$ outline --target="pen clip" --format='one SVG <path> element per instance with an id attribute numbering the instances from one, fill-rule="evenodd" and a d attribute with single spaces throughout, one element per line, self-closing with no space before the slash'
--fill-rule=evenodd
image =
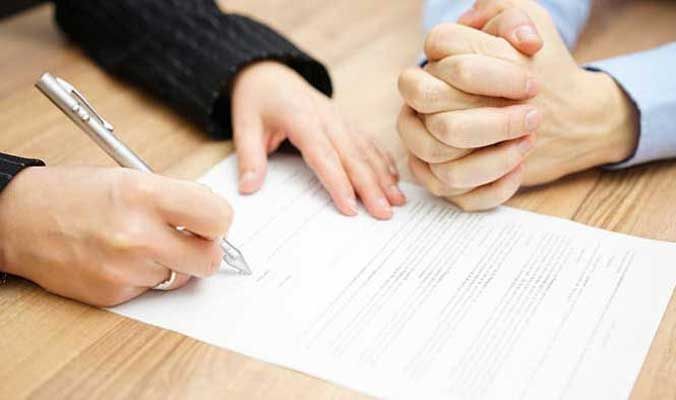
<path id="1" fill-rule="evenodd" d="M 114 132 L 114 127 L 103 118 L 89 102 L 76 88 L 66 81 L 60 78 L 56 77 L 55 79 L 59 85 L 63 87 L 67 91 L 78 101 L 79 105 L 87 110 L 91 117 L 95 118 L 106 129 L 111 132 Z"/>

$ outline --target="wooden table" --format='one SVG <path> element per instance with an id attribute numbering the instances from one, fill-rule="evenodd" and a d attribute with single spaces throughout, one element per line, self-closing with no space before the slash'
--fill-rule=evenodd
<path id="1" fill-rule="evenodd" d="M 356 393 L 304 375 L 201 343 L 196 340 L 50 295 L 29 283 L 16 279 L 0 290 L 0 399 L 25 398 L 267 398 L 360 398 Z M 43 158 L 50 164 L 114 164 L 31 87 L 42 71 L 49 70 L 75 82 L 115 124 L 125 140 L 161 172 L 193 179 L 231 151 L 231 144 L 207 140 L 199 131 L 154 100 L 105 75 L 59 35 L 51 19 L 51 7 L 46 6 L 0 23 L 0 151 Z M 393 151 L 401 155 L 393 123 L 400 104 L 395 85 L 398 71 L 416 60 L 423 39 L 419 24 L 421 1 L 381 0 L 294 1 L 291 8 L 287 0 L 230 0 L 228 8 L 250 13 L 280 29 L 332 66 L 340 106 Z M 592 171 L 517 196 L 511 205 L 612 230 L 655 239 L 676 241 L 676 163 L 660 163 L 616 173 Z M 676 2 L 646 1 L 611 7 L 602 16 L 596 13 L 576 55 L 583 61 L 639 50 L 676 40 Z M 676 399 L 676 299 L 674 295 L 634 388 L 633 399 Z"/>

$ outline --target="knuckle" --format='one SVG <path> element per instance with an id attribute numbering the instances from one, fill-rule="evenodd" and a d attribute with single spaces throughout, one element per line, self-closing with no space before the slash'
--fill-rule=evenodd
<path id="1" fill-rule="evenodd" d="M 437 115 L 430 119 L 431 126 L 428 127 L 435 135 L 438 139 L 452 147 L 461 148 L 468 148 L 471 144 L 467 137 L 466 132 L 468 129 L 468 122 L 457 116 L 449 115 Z"/>
<path id="2" fill-rule="evenodd" d="M 327 164 L 331 164 L 335 162 L 336 158 L 336 154 L 334 149 L 330 145 L 326 144 L 325 145 L 317 146 L 316 150 L 313 150 L 309 157 L 314 159 L 315 165 Z"/>
<path id="3" fill-rule="evenodd" d="M 150 238 L 148 234 L 148 222 L 138 214 L 130 213 L 124 220 L 118 228 L 110 230 L 110 235 L 108 240 L 111 247 L 119 252 L 147 252 L 151 247 Z"/>
<path id="4" fill-rule="evenodd" d="M 414 152 L 421 160 L 429 163 L 437 161 L 435 156 L 437 153 L 436 144 L 429 140 L 421 140 L 415 144 Z"/>
<path id="5" fill-rule="evenodd" d="M 114 183 L 114 190 L 118 197 L 124 200 L 128 203 L 136 203 L 141 200 L 146 199 L 154 195 L 156 191 L 154 183 L 146 176 L 136 171 L 124 169 L 117 173 L 117 176 Z"/>
<path id="6" fill-rule="evenodd" d="M 360 143 L 355 146 L 351 153 L 350 157 L 355 161 L 360 164 L 368 164 L 372 158 L 377 157 L 372 153 L 372 149 L 364 143 Z"/>
<path id="7" fill-rule="evenodd" d="M 465 83 L 470 83 L 475 81 L 476 75 L 473 67 L 471 62 L 467 59 L 463 57 L 453 57 L 449 59 L 449 73 L 452 80 Z"/>
<path id="8" fill-rule="evenodd" d="M 436 141 L 431 138 L 427 138 L 426 140 L 419 142 L 420 158 L 427 162 L 432 163 L 438 163 L 448 161 L 453 158 L 453 153 L 452 148 L 446 146 Z"/>
<path id="9" fill-rule="evenodd" d="M 402 95 L 408 104 L 417 111 L 424 111 L 430 109 L 435 104 L 439 102 L 440 94 L 435 85 L 434 85 L 427 81 L 422 79 L 418 76 L 403 77 L 404 82 L 401 88 Z"/>
<path id="10" fill-rule="evenodd" d="M 449 167 L 440 168 L 439 176 L 443 182 L 449 190 L 460 189 L 465 186 L 465 177 L 456 169 Z"/>
<path id="11" fill-rule="evenodd" d="M 514 145 L 509 148 L 504 157 L 502 157 L 502 164 L 501 166 L 503 171 L 507 172 L 513 169 L 517 165 L 522 162 L 524 157 L 522 153 L 518 150 L 517 146 Z"/>
<path id="12" fill-rule="evenodd" d="M 508 179 L 498 186 L 497 192 L 495 198 L 495 203 L 494 207 L 509 200 L 515 193 L 518 188 L 518 182 L 511 179 Z"/>
<path id="13" fill-rule="evenodd" d="M 431 29 L 425 39 L 424 48 L 428 55 L 438 53 L 446 47 L 446 43 L 448 39 L 454 37 L 453 33 L 455 32 L 457 25 L 453 23 L 446 22 L 437 25 Z"/>
<path id="14" fill-rule="evenodd" d="M 502 138 L 507 139 L 511 139 L 515 133 L 521 133 L 522 130 L 519 125 L 521 125 L 520 121 L 524 119 L 520 115 L 520 113 L 516 113 L 504 112 L 499 115 L 498 126 L 498 132 L 500 132 Z"/>
<path id="15" fill-rule="evenodd" d="M 451 135 L 450 128 L 451 130 L 450 124 L 447 117 L 443 116 L 439 114 L 434 114 L 425 117 L 425 124 L 427 128 L 434 136 L 443 141 L 444 141 Z"/>
<path id="16" fill-rule="evenodd" d="M 448 194 L 452 192 L 462 188 L 462 182 L 463 178 L 456 169 L 451 167 L 451 165 L 447 164 L 431 164 L 431 169 L 434 175 L 439 179 L 441 187 L 440 190 L 443 193 Z"/>

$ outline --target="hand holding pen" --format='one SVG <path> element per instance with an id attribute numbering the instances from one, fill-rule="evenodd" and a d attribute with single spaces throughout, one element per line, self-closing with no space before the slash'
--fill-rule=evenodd
<path id="1" fill-rule="evenodd" d="M 0 199 L 0 217 L 4 222 L 22 220 L 22 224 L 3 223 L 1 258 L 3 269 L 10 274 L 22 276 L 57 294 L 95 305 L 108 306 L 124 302 L 160 284 L 160 289 L 174 289 L 185 284 L 191 276 L 205 277 L 215 273 L 226 253 L 217 240 L 225 235 L 229 227 L 231 212 L 227 202 L 201 185 L 124 168 L 46 167 L 24 169 L 8 186 Z M 110 132 L 109 125 L 101 120 L 82 99 L 57 82 L 73 102 L 69 107 L 85 123 L 95 124 Z M 182 233 L 176 227 L 182 227 L 193 234 Z"/>

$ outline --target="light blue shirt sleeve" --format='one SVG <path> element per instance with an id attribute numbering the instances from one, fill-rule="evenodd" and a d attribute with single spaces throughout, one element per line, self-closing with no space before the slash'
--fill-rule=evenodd
<path id="1" fill-rule="evenodd" d="M 639 111 L 639 142 L 634 155 L 624 162 L 607 167 L 611 169 L 622 168 L 646 162 L 676 157 L 676 42 L 655 49 L 588 64 L 585 68 L 594 71 L 602 71 L 613 77 L 629 96 Z M 547 9 L 566 44 L 572 49 L 577 41 L 590 14 L 590 0 L 540 0 L 540 4 Z M 424 27 L 426 31 L 442 22 L 453 22 L 474 4 L 474 0 L 427 0 L 424 12 Z"/>
<path id="2" fill-rule="evenodd" d="M 623 168 L 651 161 L 672 158 L 676 156 L 676 43 L 676 42 L 650 50 L 591 63 L 586 66 L 587 69 L 606 72 L 613 77 L 629 96 L 634 103 L 638 110 L 640 119 L 639 139 L 637 148 L 633 156 L 624 162 L 610 166 L 609 168 Z"/>
<path id="3" fill-rule="evenodd" d="M 540 4 L 550 13 L 565 43 L 572 49 L 575 45 L 589 17 L 591 4 L 591 0 L 540 0 Z M 427 0 L 424 11 L 423 20 L 425 31 L 429 31 L 433 27 L 438 24 L 444 22 L 456 22 L 460 15 L 472 7 L 475 1 L 473 0 Z"/>

